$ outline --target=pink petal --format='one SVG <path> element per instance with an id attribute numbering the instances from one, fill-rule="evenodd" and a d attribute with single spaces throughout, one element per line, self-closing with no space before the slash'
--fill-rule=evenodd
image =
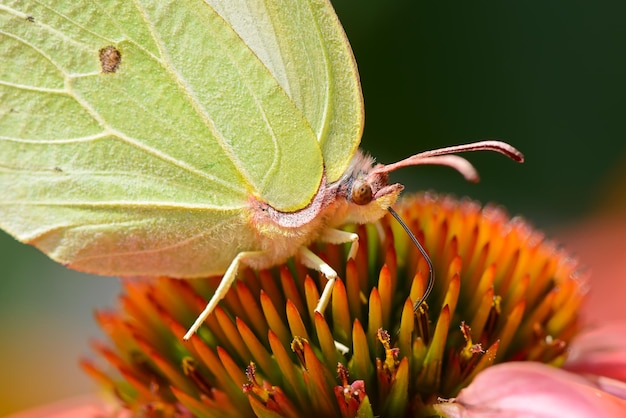
<path id="1" fill-rule="evenodd" d="M 592 383 L 601 390 L 619 398 L 626 400 L 626 383 L 617 380 L 602 376 L 586 375 L 585 374 L 585 378 Z"/>
<path id="2" fill-rule="evenodd" d="M 604 324 L 582 332 L 571 342 L 569 357 L 563 368 L 578 373 L 585 373 L 608 377 L 619 381 L 626 382 L 626 322 Z"/>
<path id="3" fill-rule="evenodd" d="M 117 413 L 113 412 L 111 406 L 106 406 L 102 400 L 92 396 L 81 397 L 68 399 L 27 410 L 7 417 L 5 418 L 79 418 L 104 417 L 129 418 L 128 411 L 124 411 Z"/>
<path id="4" fill-rule="evenodd" d="M 589 381 L 580 376 L 544 364 L 532 362 L 509 362 L 490 367 L 478 375 L 471 385 L 461 391 L 459 395 L 453 402 L 436 405 L 437 410 L 447 417 L 460 418 L 504 418 L 553 418 L 626 417 L 626 401 L 603 391 Z"/>
<path id="5" fill-rule="evenodd" d="M 584 318 L 589 322 L 607 320 L 626 320 L 626 303 L 624 303 L 624 294 L 626 290 L 626 257 L 624 257 L 624 248 L 626 248 L 626 217 L 622 214 L 616 216 L 606 217 L 598 217 L 560 234 L 559 240 L 564 243 L 568 251 L 572 252 L 579 259 L 582 266 L 589 268 L 592 274 L 590 280 L 591 291 L 582 311 Z"/>

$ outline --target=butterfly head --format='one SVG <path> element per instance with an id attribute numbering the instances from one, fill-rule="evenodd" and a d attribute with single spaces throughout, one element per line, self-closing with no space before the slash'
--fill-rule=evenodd
<path id="1" fill-rule="evenodd" d="M 329 187 L 335 190 L 335 202 L 339 203 L 343 215 L 334 218 L 342 223 L 347 222 L 366 223 L 376 221 L 385 215 L 387 208 L 394 204 L 404 187 L 400 184 L 389 184 L 388 174 L 384 169 L 384 165 L 375 163 L 373 158 L 359 150 L 353 158 L 347 170 L 339 180 Z"/>
<path id="2" fill-rule="evenodd" d="M 400 184 L 389 184 L 389 173 L 403 167 L 428 164 L 449 166 L 460 172 L 468 181 L 477 182 L 479 178 L 477 171 L 467 160 L 453 153 L 468 151 L 487 150 L 499 152 L 518 162 L 523 162 L 524 157 L 518 150 L 506 143 L 498 141 L 482 141 L 464 145 L 448 147 L 420 153 L 395 163 L 386 165 L 382 164 L 375 164 L 373 158 L 359 151 L 353 158 L 345 174 L 333 185 L 336 189 L 336 197 L 344 203 L 345 213 L 342 222 L 368 223 L 379 219 L 386 214 L 387 209 L 394 204 L 404 187 Z"/>

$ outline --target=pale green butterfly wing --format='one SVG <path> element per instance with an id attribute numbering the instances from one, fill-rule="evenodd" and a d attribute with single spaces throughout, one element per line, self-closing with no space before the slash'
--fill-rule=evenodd
<path id="1" fill-rule="evenodd" d="M 232 26 L 269 69 L 305 116 L 320 141 L 328 180 L 332 182 L 340 178 L 345 171 L 360 142 L 363 125 L 363 102 L 356 64 L 344 32 L 332 8 L 326 0 L 297 1 L 279 0 L 209 0 L 211 4 Z"/>
<path id="2" fill-rule="evenodd" d="M 52 2 L 48 5 L 20 0 L 0 5 L 1 56 L 0 79 L 0 225 L 20 240 L 33 243 L 59 261 L 72 263 L 76 267 L 104 274 L 166 274 L 189 277 L 220 271 L 251 237 L 242 225 L 241 210 L 252 195 L 285 212 L 306 206 L 319 185 L 323 164 L 316 136 L 299 107 L 247 45 L 215 11 L 200 1 L 142 2 Z M 121 54 L 121 65 L 114 73 L 103 74 L 98 52 L 112 44 Z M 334 16 L 326 3 L 324 13 Z"/>

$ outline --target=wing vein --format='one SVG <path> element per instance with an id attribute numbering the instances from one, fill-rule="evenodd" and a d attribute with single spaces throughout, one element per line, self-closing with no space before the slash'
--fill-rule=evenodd
<path id="1" fill-rule="evenodd" d="M 167 52 L 163 41 L 155 29 L 155 26 L 141 6 L 135 1 L 136 6 L 140 11 L 153 38 L 161 54 L 159 61 L 168 73 L 177 81 L 177 85 L 182 87 L 183 92 L 198 115 L 203 120 L 205 125 L 215 138 L 218 144 L 231 161 L 240 171 L 240 175 L 245 178 L 246 184 L 253 184 L 237 158 L 236 158 L 232 148 L 217 129 L 213 120 L 207 113 L 197 97 L 193 93 L 187 81 L 179 72 L 174 70 L 175 67 L 173 61 Z"/>

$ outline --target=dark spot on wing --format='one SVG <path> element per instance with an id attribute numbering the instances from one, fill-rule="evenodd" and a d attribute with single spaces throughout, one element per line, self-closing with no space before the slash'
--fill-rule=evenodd
<path id="1" fill-rule="evenodd" d="M 29 22 L 34 23 L 35 21 L 35 20 L 34 16 L 30 16 L 30 15 L 26 17 L 26 20 Z"/>
<path id="2" fill-rule="evenodd" d="M 59 167 L 55 167 L 52 169 L 56 172 L 59 172 L 60 173 L 64 171 Z"/>
<path id="3" fill-rule="evenodd" d="M 114 73 L 118 70 L 121 63 L 121 55 L 120 51 L 113 46 L 107 46 L 99 51 L 99 55 L 101 67 L 103 73 Z"/>

